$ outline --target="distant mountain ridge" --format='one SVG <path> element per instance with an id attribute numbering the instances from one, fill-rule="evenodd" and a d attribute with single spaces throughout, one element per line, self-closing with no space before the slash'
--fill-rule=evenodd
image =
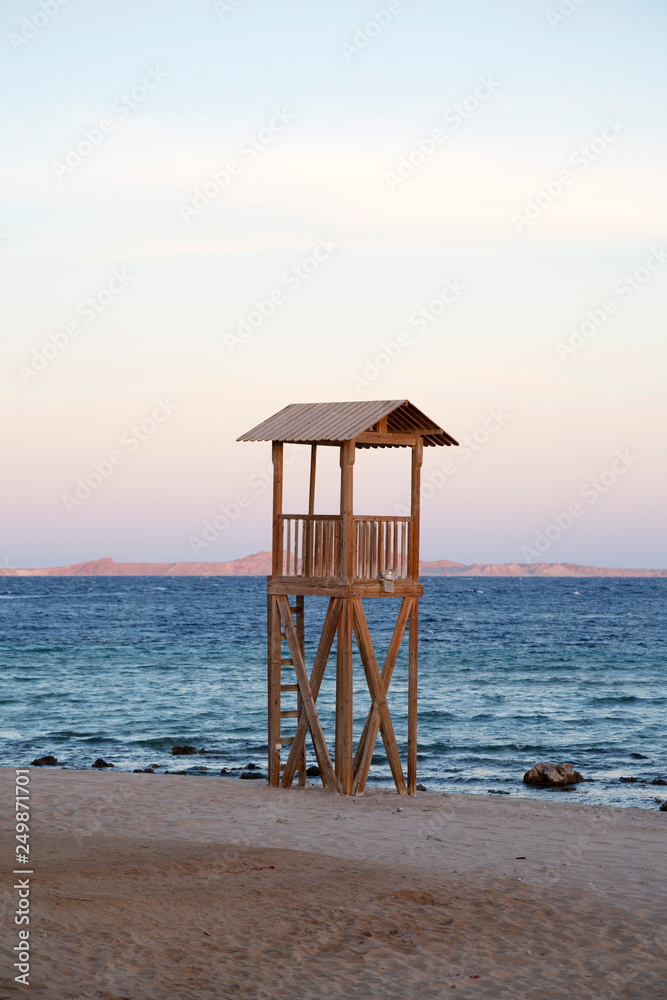
<path id="1" fill-rule="evenodd" d="M 227 562 L 118 563 L 109 557 L 62 567 L 21 569 L 9 568 L 0 568 L 0 577 L 69 576 L 267 576 L 271 571 L 271 552 L 260 552 Z M 545 563 L 465 564 L 444 560 L 420 562 L 420 574 L 425 576 L 538 577 L 667 577 L 667 569 L 620 569 L 585 566 L 569 563 Z"/>

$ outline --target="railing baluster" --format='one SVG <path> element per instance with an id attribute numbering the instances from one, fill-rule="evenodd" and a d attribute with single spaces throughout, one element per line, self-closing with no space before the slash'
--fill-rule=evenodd
<path id="1" fill-rule="evenodd" d="M 385 525 L 386 548 L 385 563 L 385 570 L 391 569 L 391 523 L 386 520 Z"/>
<path id="2" fill-rule="evenodd" d="M 286 570 L 285 575 L 290 577 L 291 553 L 291 519 L 286 519 Z"/>
<path id="3" fill-rule="evenodd" d="M 330 519 L 322 524 L 323 534 L 323 566 L 322 573 L 327 579 L 335 575 L 333 567 L 332 553 L 333 537 L 333 524 Z"/>
<path id="4" fill-rule="evenodd" d="M 360 553 L 359 576 L 361 579 L 366 578 L 366 564 L 367 542 L 367 526 L 365 521 L 359 521 L 360 530 L 361 548 Z"/>
<path id="5" fill-rule="evenodd" d="M 317 520 L 308 520 L 306 529 L 309 542 L 308 571 L 309 577 L 314 577 L 317 555 Z"/>
<path id="6" fill-rule="evenodd" d="M 330 547 L 331 543 L 330 538 L 331 531 L 330 526 L 330 522 L 327 521 L 322 523 L 321 533 L 322 543 L 321 574 L 327 578 L 331 575 L 331 554 Z"/>
<path id="7" fill-rule="evenodd" d="M 313 576 L 320 577 L 322 573 L 322 520 L 317 520 L 314 525 L 315 551 L 315 556 L 313 566 Z"/>
<path id="8" fill-rule="evenodd" d="M 333 561 L 334 570 L 333 575 L 336 577 L 341 577 L 341 571 L 340 559 L 341 551 L 341 522 L 338 518 L 334 523 L 334 538 Z"/>
<path id="9" fill-rule="evenodd" d="M 384 528 L 385 522 L 381 520 L 378 523 L 378 569 L 377 576 L 379 577 L 381 573 L 385 568 L 384 563 Z"/>
<path id="10" fill-rule="evenodd" d="M 371 569 L 370 576 L 371 578 L 376 576 L 377 564 L 377 560 L 376 556 L 377 550 L 377 522 L 373 520 L 371 525 L 372 531 L 372 542 L 371 565 Z"/>
<path id="11" fill-rule="evenodd" d="M 320 548 L 320 557 L 318 567 L 318 576 L 328 579 L 332 576 L 332 572 L 330 550 L 330 542 L 331 524 L 330 519 L 322 519 L 319 526 Z"/>
<path id="12" fill-rule="evenodd" d="M 296 517 L 294 528 L 294 575 L 299 577 L 300 573 L 299 561 L 300 543 L 301 520 Z"/>
<path id="13" fill-rule="evenodd" d="M 368 554 L 367 577 L 369 580 L 373 575 L 373 556 L 374 544 L 375 526 L 373 521 L 369 520 L 367 523 L 368 543 Z"/>
<path id="14" fill-rule="evenodd" d="M 353 564 L 354 568 L 354 577 L 358 578 L 358 573 L 360 549 L 360 530 L 359 521 L 354 521 L 354 560 Z"/>
<path id="15" fill-rule="evenodd" d="M 401 578 L 405 578 L 406 543 L 407 527 L 406 521 L 402 522 L 401 539 L 401 555 L 400 559 L 401 563 Z"/>

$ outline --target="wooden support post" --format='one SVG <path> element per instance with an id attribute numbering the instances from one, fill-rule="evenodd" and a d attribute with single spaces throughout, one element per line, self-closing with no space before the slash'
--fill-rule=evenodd
<path id="1" fill-rule="evenodd" d="M 350 599 L 344 597 L 339 621 L 337 643 L 336 704 L 335 735 L 335 766 L 341 792 L 347 795 L 352 793 L 353 771 L 353 682 L 352 609 Z"/>
<path id="2" fill-rule="evenodd" d="M 305 599 L 303 595 L 298 595 L 295 597 L 296 617 L 296 629 L 298 642 L 305 662 Z M 307 778 L 306 773 L 306 763 L 305 740 L 299 756 L 298 764 L 299 786 L 305 787 Z M 301 715 L 303 708 L 303 698 L 299 689 L 297 693 L 297 709 Z"/>
<path id="3" fill-rule="evenodd" d="M 315 568 L 313 564 L 313 523 L 310 519 L 306 521 L 305 536 L 304 559 L 304 576 L 316 576 Z M 315 496 L 317 445 L 312 443 L 311 447 L 308 513 L 312 519 L 314 514 Z"/>
<path id="4" fill-rule="evenodd" d="M 335 738 L 335 766 L 341 792 L 350 795 L 352 790 L 353 773 L 353 612 L 349 598 L 344 597 L 339 620 L 337 642 L 336 705 Z M 343 581 L 349 584 L 354 581 L 356 552 L 353 513 L 353 469 L 355 457 L 355 441 L 347 441 L 340 446 L 341 486 L 340 509 L 342 527 L 342 552 L 341 573 Z"/>
<path id="5" fill-rule="evenodd" d="M 268 669 L 268 779 L 269 785 L 278 786 L 280 779 L 281 747 L 280 740 L 281 721 L 280 717 L 281 701 L 281 639 L 280 634 L 281 628 L 276 596 L 268 595 L 267 600 Z"/>
<path id="6" fill-rule="evenodd" d="M 423 440 L 420 436 L 412 448 L 411 491 L 411 514 L 412 522 L 411 541 L 409 559 L 410 567 L 409 578 L 417 583 L 419 577 L 419 544 L 420 522 L 420 480 L 423 455 Z"/>
<path id="7" fill-rule="evenodd" d="M 353 509 L 353 471 L 355 456 L 355 446 L 354 441 L 349 441 L 340 445 L 341 486 L 340 512 L 342 523 L 342 577 L 344 582 L 353 583 L 355 576 L 355 547 Z"/>
<path id="8" fill-rule="evenodd" d="M 273 476 L 273 521 L 272 544 L 272 575 L 274 579 L 283 574 L 283 549 L 282 526 L 280 519 L 282 512 L 283 488 L 283 446 L 281 442 L 273 441 L 272 446 Z"/>
<path id="9" fill-rule="evenodd" d="M 408 704 L 408 764 L 407 768 L 408 794 L 416 795 L 417 745 L 418 682 L 418 598 L 413 598 L 409 629 Z M 420 480 L 423 457 L 423 440 L 421 436 L 412 450 L 411 514 L 412 518 L 412 546 L 410 555 L 411 565 L 411 578 L 417 583 L 419 579 L 420 496 Z"/>
<path id="10" fill-rule="evenodd" d="M 311 447 L 310 470 L 309 493 L 309 501 L 308 512 L 310 515 L 314 514 L 316 477 L 316 468 L 317 448 L 317 444 L 312 444 Z"/>
<path id="11" fill-rule="evenodd" d="M 418 609 L 419 603 L 418 598 L 412 598 L 412 606 L 410 615 L 409 632 L 408 696 L 408 749 L 407 772 L 407 787 L 409 795 L 416 795 L 417 765 L 417 731 L 418 709 Z"/>

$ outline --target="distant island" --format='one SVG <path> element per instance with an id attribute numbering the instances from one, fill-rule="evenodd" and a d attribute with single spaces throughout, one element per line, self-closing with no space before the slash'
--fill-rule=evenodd
<path id="1" fill-rule="evenodd" d="M 265 576 L 270 574 L 271 556 L 270 552 L 261 552 L 228 562 L 117 563 L 110 557 L 62 567 L 38 568 L 0 568 L 0 576 L 9 577 L 54 576 Z M 420 561 L 420 576 L 507 577 L 667 577 L 667 569 L 643 569 L 607 568 L 566 563 L 545 563 L 463 564 L 446 560 Z"/>

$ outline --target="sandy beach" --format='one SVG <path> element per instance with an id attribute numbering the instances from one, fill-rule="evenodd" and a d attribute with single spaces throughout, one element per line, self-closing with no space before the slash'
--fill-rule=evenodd
<path id="1" fill-rule="evenodd" d="M 588 806 L 566 801 L 564 793 L 546 793 L 543 800 L 521 801 L 505 796 L 418 794 L 414 800 L 372 788 L 357 801 L 330 796 L 314 784 L 284 793 L 258 782 L 180 776 L 32 769 L 30 782 L 32 807 L 31 996 L 46 1000 L 179 1000 L 189 998 L 407 998 L 461 997 L 572 1000 L 606 997 L 657 1000 L 666 996 L 665 814 L 655 811 Z M 14 945 L 13 811 L 3 808 L 3 961 Z M 0 998 L 20 995 L 7 961 L 0 980 Z M 0 771 L 3 802 L 13 802 L 14 771 Z"/>

